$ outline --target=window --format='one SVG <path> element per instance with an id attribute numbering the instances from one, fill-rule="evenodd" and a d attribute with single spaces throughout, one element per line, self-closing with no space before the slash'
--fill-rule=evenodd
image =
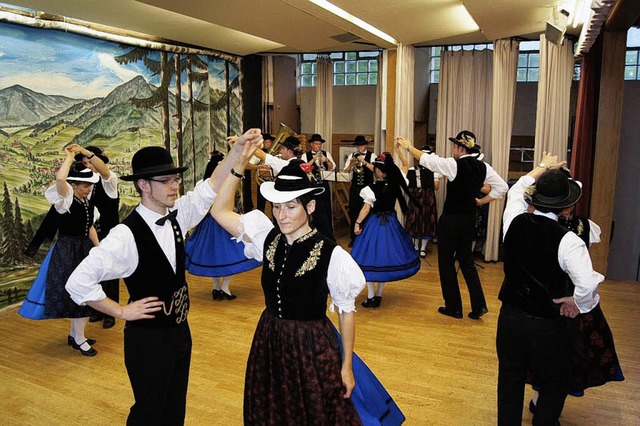
<path id="1" fill-rule="evenodd" d="M 335 52 L 328 55 L 333 61 L 333 82 L 334 86 L 356 85 L 377 85 L 378 81 L 378 63 L 379 51 L 365 51 L 363 52 Z M 318 54 L 304 54 L 300 56 L 300 85 L 303 87 L 312 87 L 317 85 L 317 79 L 316 61 Z"/>
<path id="2" fill-rule="evenodd" d="M 627 49 L 625 59 L 625 63 L 624 80 L 640 80 L 640 29 L 633 27 L 629 29 L 627 37 Z"/>
<path id="3" fill-rule="evenodd" d="M 517 75 L 517 82 L 537 82 L 539 78 L 539 68 L 540 62 L 539 45 L 539 41 L 528 41 L 526 42 L 521 42 L 519 48 Z"/>
<path id="4" fill-rule="evenodd" d="M 430 83 L 439 83 L 439 78 L 441 66 L 441 57 L 444 47 L 431 47 L 430 72 Z M 449 46 L 448 48 L 453 51 L 464 50 L 470 51 L 471 50 L 478 50 L 493 49 L 493 44 L 477 44 L 475 45 L 461 45 Z"/>

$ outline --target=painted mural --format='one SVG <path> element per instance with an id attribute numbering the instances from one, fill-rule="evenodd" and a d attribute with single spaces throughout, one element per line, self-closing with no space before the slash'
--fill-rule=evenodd
<path id="1" fill-rule="evenodd" d="M 0 23 L 0 181 L 3 193 L 0 213 L 0 308 L 23 300 L 49 247 L 43 246 L 34 258 L 22 254 L 49 208 L 43 195 L 45 189 L 55 181 L 55 173 L 64 156 L 63 148 L 70 143 L 97 146 L 110 158 L 109 168 L 119 176 L 130 174 L 130 158 L 139 148 L 150 145 L 164 146 L 170 150 L 177 164 L 190 166 L 184 174 L 184 190 L 190 189 L 203 173 L 211 150 L 222 149 L 226 135 L 240 133 L 242 114 L 238 64 L 210 55 L 182 54 L 144 49 L 60 31 Z M 138 198 L 132 183 L 120 181 L 121 219 L 137 204 Z"/>

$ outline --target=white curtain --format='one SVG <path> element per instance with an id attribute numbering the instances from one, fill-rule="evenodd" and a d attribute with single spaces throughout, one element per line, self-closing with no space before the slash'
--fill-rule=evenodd
<path id="1" fill-rule="evenodd" d="M 279 130 L 273 128 L 272 118 L 269 109 L 269 105 L 273 103 L 273 58 L 270 56 L 264 56 L 262 64 L 262 89 L 263 117 L 262 132 L 275 133 Z"/>
<path id="2" fill-rule="evenodd" d="M 397 48 L 396 76 L 395 115 L 395 136 L 402 136 L 412 141 L 414 137 L 414 79 L 415 51 L 414 47 L 400 43 Z"/>
<path id="3" fill-rule="evenodd" d="M 438 90 L 436 136 L 436 153 L 440 156 L 451 156 L 451 147 L 447 137 L 454 137 L 460 130 L 470 130 L 476 135 L 477 141 L 485 155 L 484 161 L 490 162 L 491 154 L 491 147 L 490 140 L 492 124 L 492 75 L 493 59 L 492 52 L 488 50 L 478 51 L 461 51 L 446 51 L 442 53 L 440 80 Z M 446 195 L 446 178 L 441 183 L 440 189 L 436 193 L 438 214 L 441 215 Z"/>
<path id="4" fill-rule="evenodd" d="M 378 56 L 378 68 L 380 71 L 376 90 L 375 126 L 374 131 L 374 152 L 379 154 L 380 150 L 379 148 L 385 144 L 380 145 L 383 139 L 384 131 L 386 127 L 386 121 L 384 115 L 386 111 L 386 75 L 387 77 L 386 68 L 386 63 L 387 51 L 385 50 Z"/>
<path id="5" fill-rule="evenodd" d="M 491 164 L 495 171 L 504 179 L 508 179 L 509 156 L 514 113 L 519 43 L 511 38 L 494 41 L 493 66 L 493 91 L 491 139 Z M 487 236 L 483 258 L 487 261 L 497 261 L 499 252 L 500 232 L 505 199 L 494 200 L 490 205 L 487 226 Z"/>
<path id="6" fill-rule="evenodd" d="M 542 157 L 542 152 L 546 151 L 558 155 L 560 160 L 567 160 L 568 137 L 569 133 L 570 93 L 574 66 L 573 49 L 573 43 L 565 38 L 563 45 L 558 46 L 546 40 L 545 34 L 540 35 L 540 59 L 535 137 L 534 164 L 538 164 Z"/>
<path id="7" fill-rule="evenodd" d="M 322 148 L 331 153 L 332 145 L 332 124 L 333 102 L 333 70 L 332 61 L 330 57 L 323 55 L 319 55 L 316 60 L 317 66 L 317 78 L 315 112 L 315 132 L 321 134 L 326 141 Z"/>

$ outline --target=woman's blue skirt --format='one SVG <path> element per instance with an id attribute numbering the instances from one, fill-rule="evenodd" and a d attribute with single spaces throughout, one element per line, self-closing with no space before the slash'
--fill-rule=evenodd
<path id="1" fill-rule="evenodd" d="M 361 234 L 356 237 L 351 254 L 363 272 L 368 282 L 387 282 L 401 280 L 415 275 L 420 268 L 420 258 L 413 245 L 411 239 L 406 233 L 397 219 L 395 212 L 391 213 L 371 214 L 367 217 Z"/>
<path id="2" fill-rule="evenodd" d="M 248 259 L 244 254 L 244 244 L 232 240 L 232 235 L 222 228 L 208 213 L 185 243 L 186 259 L 186 268 L 192 275 L 211 277 L 224 277 L 233 275 L 259 267 L 261 263 L 252 259 Z"/>
<path id="3" fill-rule="evenodd" d="M 51 247 L 47 255 L 43 261 L 39 269 L 36 277 L 27 295 L 26 299 L 23 303 L 18 312 L 22 316 L 29 319 L 35 320 L 50 319 L 44 312 L 45 308 L 45 301 L 46 281 L 49 265 L 55 245 L 55 242 Z"/>
<path id="4" fill-rule="evenodd" d="M 351 399 L 364 426 L 394 426 L 401 425 L 405 420 L 405 416 L 392 398 L 374 374 L 364 362 L 360 358 L 354 351 L 352 361 L 352 368 L 356 384 L 351 395 Z M 341 357 L 343 357 L 343 350 L 341 337 L 337 329 L 334 328 L 340 343 L 340 349 Z"/>

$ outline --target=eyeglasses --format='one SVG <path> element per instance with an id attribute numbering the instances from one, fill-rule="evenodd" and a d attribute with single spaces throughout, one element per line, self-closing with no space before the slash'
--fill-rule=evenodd
<path id="1" fill-rule="evenodd" d="M 173 183 L 180 184 L 182 183 L 183 178 L 180 176 L 174 176 L 176 177 L 172 177 L 160 179 L 149 178 L 148 180 L 164 184 L 165 185 L 169 185 Z"/>

